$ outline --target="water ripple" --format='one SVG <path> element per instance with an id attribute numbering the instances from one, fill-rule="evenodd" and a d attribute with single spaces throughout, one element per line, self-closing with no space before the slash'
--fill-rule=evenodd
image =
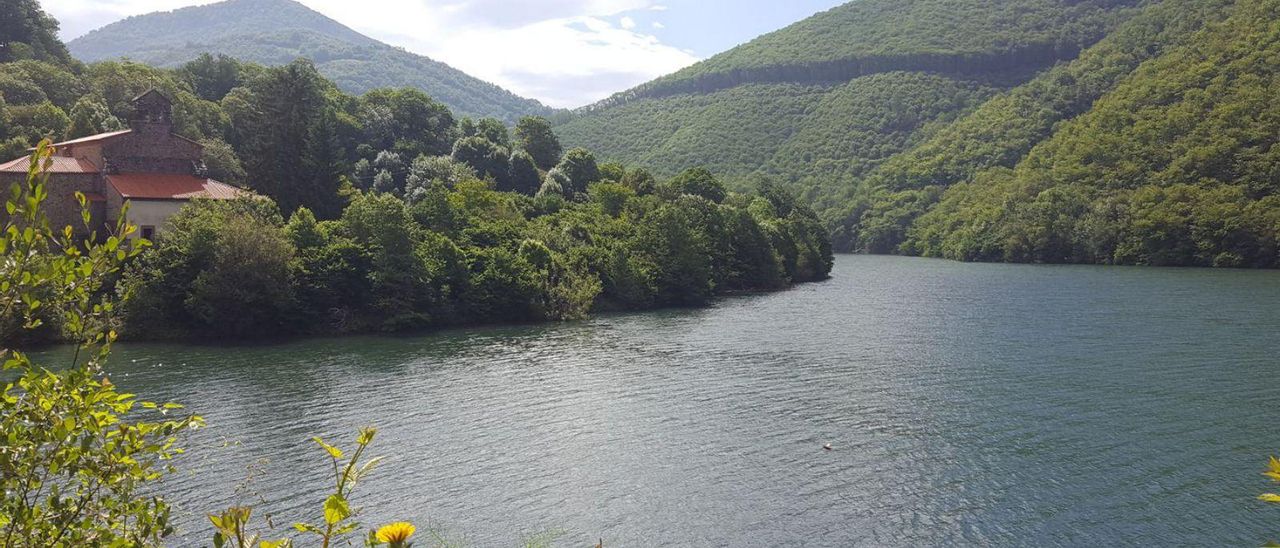
<path id="1" fill-rule="evenodd" d="M 209 533 L 200 514 L 236 502 L 235 486 L 259 458 L 269 462 L 251 486 L 268 500 L 278 525 L 316 516 L 327 483 L 302 472 L 322 472 L 324 457 L 307 441 L 313 435 L 346 442 L 359 425 L 379 425 L 375 453 L 391 456 L 357 495 L 366 524 L 402 518 L 443 528 L 480 546 L 514 546 L 522 533 L 564 528 L 566 546 L 589 545 L 602 536 L 609 546 L 1215 545 L 1255 545 L 1277 534 L 1275 514 L 1252 498 L 1268 487 L 1257 473 L 1267 454 L 1280 450 L 1280 395 L 1274 373 L 1280 349 L 1280 275 L 1274 272 L 986 265 L 885 257 L 839 257 L 835 280 L 786 292 L 727 299 L 708 309 L 607 316 L 574 324 L 460 330 L 419 337 L 318 340 L 270 347 L 230 348 L 123 345 L 111 370 L 116 383 L 152 398 L 182 401 L 212 425 L 187 441 L 192 450 L 163 488 L 179 505 L 183 544 L 203 544 Z"/>

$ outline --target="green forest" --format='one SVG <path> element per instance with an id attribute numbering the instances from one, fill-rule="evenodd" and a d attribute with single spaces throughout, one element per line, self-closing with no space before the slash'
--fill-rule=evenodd
<path id="1" fill-rule="evenodd" d="M 175 132 L 204 144 L 204 162 L 212 178 L 253 189 L 270 201 L 195 202 L 182 211 L 149 250 L 129 262 L 116 286 L 134 296 L 127 304 L 123 336 L 238 338 L 402 330 L 461 324 L 581 318 L 591 311 L 701 305 L 726 292 L 768 290 L 826 278 L 833 264 L 829 235 L 813 211 L 771 181 L 761 179 L 750 193 L 729 192 L 713 172 L 694 166 L 671 177 L 657 178 L 642 168 L 598 161 L 588 149 L 564 150 L 546 118 L 524 117 L 512 129 L 496 118 L 457 119 L 447 107 L 415 88 L 376 89 L 356 97 L 342 92 L 306 59 L 273 68 L 208 54 L 173 70 L 114 60 L 81 65 L 51 35 L 56 26 L 34 3 L 23 0 L 34 26 L 21 39 L 49 38 L 45 47 L 22 50 L 0 66 L 0 156 L 11 160 L 42 139 L 70 139 L 123 127 L 133 97 L 154 86 L 173 100 Z M 59 328 L 51 318 L 44 330 L 50 336 Z"/>
<path id="2" fill-rule="evenodd" d="M 1157 2 L 1025 2 L 973 5 L 961 10 L 953 0 L 899 3 L 868 0 L 839 7 L 562 118 L 556 129 L 569 146 L 589 146 L 607 160 L 642 163 L 659 175 L 673 174 L 684 161 L 714 166 L 731 188 L 745 188 L 758 176 L 768 176 L 793 190 L 814 208 L 832 232 L 837 251 L 914 254 L 960 260 L 1250 267 L 1277 267 L 1273 149 L 1279 127 L 1265 96 L 1274 79 L 1275 3 L 1258 0 L 1165 0 Z"/>
<path id="3" fill-rule="evenodd" d="M 321 74 L 347 93 L 360 94 L 379 88 L 413 87 L 422 90 L 460 116 L 495 117 L 512 124 L 523 115 L 549 115 L 553 110 L 534 100 L 524 98 L 437 61 L 369 38 L 293 0 L 236 0 L 127 18 L 72 40 L 67 46 L 75 58 L 86 62 L 127 59 L 165 68 L 177 68 L 205 53 L 224 54 L 242 61 L 272 66 L 285 65 L 299 58 L 311 59 Z"/>

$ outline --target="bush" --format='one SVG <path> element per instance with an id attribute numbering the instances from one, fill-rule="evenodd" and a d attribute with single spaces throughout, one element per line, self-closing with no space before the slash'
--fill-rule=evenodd
<path id="1" fill-rule="evenodd" d="M 182 451 L 174 444 L 182 431 L 202 423 L 198 416 L 166 416 L 180 409 L 179 405 L 142 402 L 132 395 L 118 392 L 101 370 L 115 338 L 113 293 L 101 290 L 144 245 L 126 248 L 120 238 L 133 234 L 135 227 L 122 224 L 103 244 L 73 241 L 68 231 L 53 230 L 42 210 L 46 178 L 33 169 L 27 182 L 14 185 L 0 241 L 4 258 L 0 302 L 5 317 L 20 315 L 23 329 L 38 328 L 42 314 L 56 315 L 77 347 L 72 364 L 56 371 L 43 368 L 5 342 L 4 372 L 17 378 L 5 385 L 0 401 L 0 497 L 0 534 L 10 546 L 158 546 L 172 531 L 169 504 L 149 486 L 172 469 L 165 462 Z M 35 154 L 43 166 L 51 151 L 44 142 Z"/>

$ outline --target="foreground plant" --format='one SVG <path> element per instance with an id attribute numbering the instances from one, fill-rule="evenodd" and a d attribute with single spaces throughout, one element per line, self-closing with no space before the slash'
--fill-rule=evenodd
<path id="1" fill-rule="evenodd" d="M 376 434 L 376 428 L 363 428 L 357 434 L 355 447 L 349 458 L 343 450 L 317 437 L 312 440 L 323 449 L 329 459 L 334 491 L 327 496 L 322 505 L 323 525 L 300 522 L 294 524 L 294 529 L 312 538 L 323 548 L 341 544 L 350 544 L 349 538 L 361 525 L 356 519 L 360 509 L 352 507 L 350 499 L 355 487 L 382 461 L 381 456 L 363 460 L 364 455 Z M 296 545 L 294 539 L 283 539 L 272 541 L 261 540 L 261 535 L 247 532 L 253 509 L 248 507 L 232 507 L 219 514 L 211 514 L 209 518 L 216 528 L 213 540 L 215 548 L 290 548 Z M 369 547 L 387 545 L 391 548 L 409 548 L 413 545 L 408 539 L 417 531 L 413 524 L 406 522 L 395 522 L 370 531 L 364 539 L 364 544 Z"/>
<path id="2" fill-rule="evenodd" d="M 116 336 L 112 328 L 117 301 L 128 296 L 115 296 L 105 289 L 124 263 L 145 248 L 146 241 L 126 242 L 136 228 L 122 221 L 100 241 L 82 195 L 77 193 L 88 238 L 78 242 L 70 225 L 55 232 L 41 206 L 48 196 L 47 173 L 54 151 L 45 140 L 33 153 L 26 181 L 13 185 L 5 204 L 5 215 L 0 236 L 0 321 L 4 322 L 3 370 L 10 379 L 0 395 L 0 441 L 0 546 L 157 546 L 172 530 L 169 505 L 162 497 L 146 494 L 145 486 L 173 470 L 168 461 L 182 451 L 175 444 L 178 433 L 201 424 L 199 416 L 168 417 L 182 406 L 138 401 L 133 394 L 122 393 L 105 377 L 102 368 Z M 70 360 L 51 369 L 35 364 L 27 355 L 11 348 L 12 341 L 50 321 L 77 345 Z"/>
<path id="3" fill-rule="evenodd" d="M 372 536 L 370 544 L 373 545 L 388 544 L 390 548 L 411 548 L 412 544 L 408 539 L 414 534 L 416 529 L 411 523 L 405 522 L 396 522 L 383 526 L 376 530 Z"/>
<path id="4" fill-rule="evenodd" d="M 335 485 L 334 492 L 327 497 L 323 505 L 324 526 L 320 527 L 306 523 L 294 524 L 297 530 L 318 535 L 324 548 L 328 548 L 334 541 L 349 534 L 359 528 L 360 524 L 354 518 L 359 511 L 351 508 L 349 498 L 356 485 L 381 461 L 382 457 L 374 457 L 361 465 L 361 458 L 376 434 L 376 430 L 372 428 L 365 428 L 360 430 L 356 440 L 357 446 L 350 458 L 346 459 L 343 451 L 317 437 L 312 440 L 325 450 L 331 460 L 333 479 Z"/>

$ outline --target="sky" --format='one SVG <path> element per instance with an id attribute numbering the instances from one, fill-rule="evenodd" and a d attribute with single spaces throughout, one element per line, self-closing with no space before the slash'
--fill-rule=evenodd
<path id="1" fill-rule="evenodd" d="M 432 58 L 522 95 L 556 107 L 580 107 L 686 66 L 763 34 L 840 4 L 847 0 L 301 0 L 303 4 L 368 36 Z M 61 21 L 61 37 L 67 41 L 127 16 L 210 3 L 206 0 L 41 0 L 46 11 Z"/>

